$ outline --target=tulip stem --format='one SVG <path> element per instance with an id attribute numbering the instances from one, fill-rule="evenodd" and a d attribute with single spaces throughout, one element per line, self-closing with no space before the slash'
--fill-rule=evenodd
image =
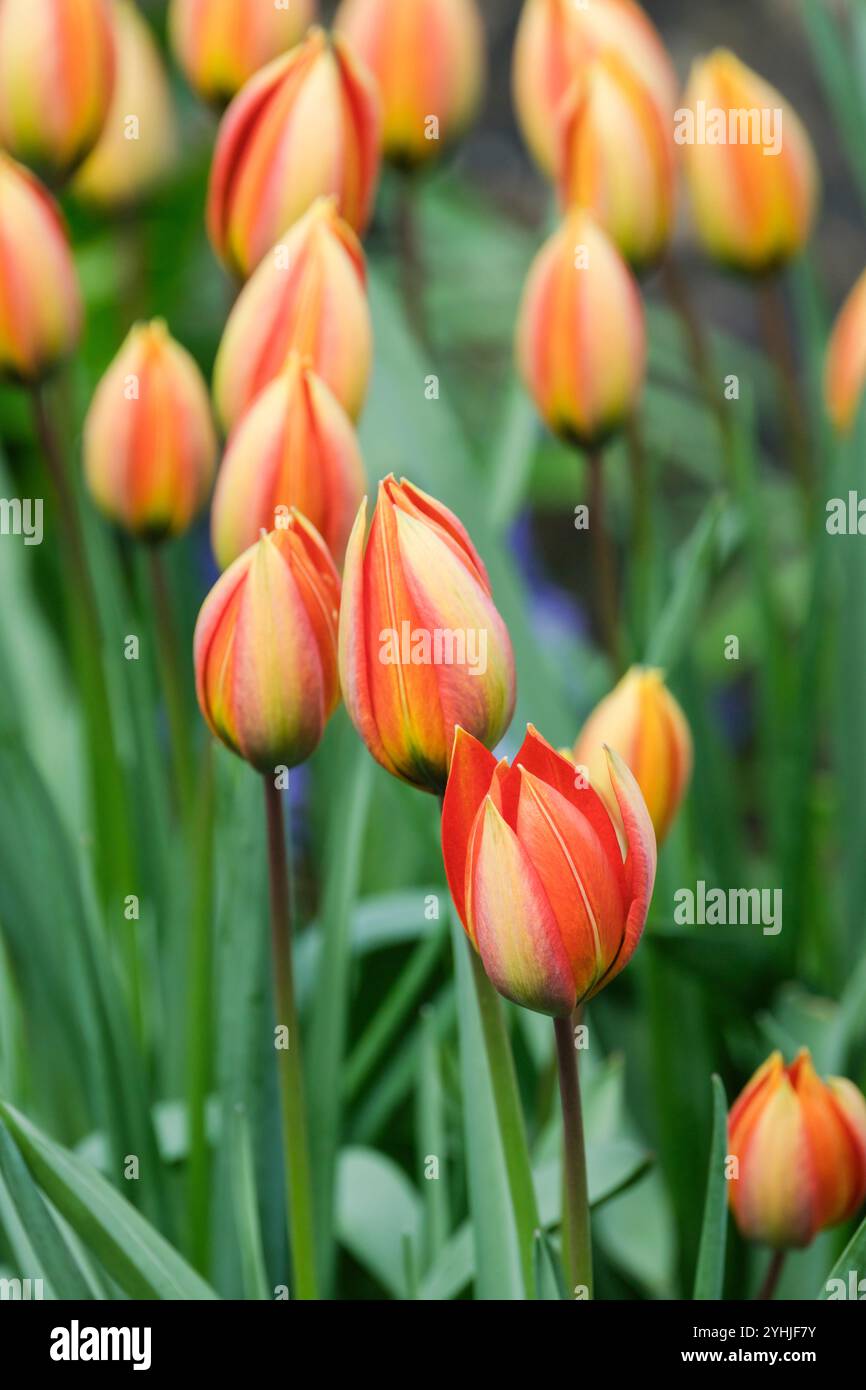
<path id="1" fill-rule="evenodd" d="M 563 1253 L 568 1285 L 574 1291 L 581 1287 L 592 1297 L 592 1256 L 586 1158 L 579 1076 L 578 1055 L 575 1044 L 574 1027 L 576 1013 L 573 1017 L 557 1018 L 554 1023 L 564 1135 L 564 1206 L 562 1228 Z"/>
<path id="2" fill-rule="evenodd" d="M 186 826 L 191 823 L 194 802 L 192 761 L 190 735 L 172 603 L 161 550 L 157 545 L 148 545 L 147 550 L 148 564 L 154 604 L 156 635 L 161 680 L 167 715 L 177 803 Z"/>
<path id="3" fill-rule="evenodd" d="M 595 583 L 599 627 L 611 663 L 618 674 L 622 669 L 618 616 L 618 606 L 615 552 L 605 518 L 604 456 L 600 449 L 593 449 L 587 454 L 590 477 L 590 528 L 593 540 Z"/>
<path id="4" fill-rule="evenodd" d="M 429 348 L 429 329 L 427 320 L 425 300 L 425 267 L 417 213 L 417 176 L 411 172 L 403 172 L 399 176 L 397 215 L 397 232 L 399 243 L 403 298 L 408 323 L 419 345 L 424 348 Z"/>
<path id="5" fill-rule="evenodd" d="M 768 353 L 776 368 L 780 387 L 780 401 L 791 458 L 805 498 L 809 502 L 815 493 L 809 451 L 809 432 L 803 405 L 803 397 L 798 378 L 798 369 L 786 323 L 786 308 L 778 276 L 769 274 L 762 277 L 758 284 L 758 304 L 762 330 Z"/>
<path id="6" fill-rule="evenodd" d="M 281 795 L 269 773 L 264 778 L 268 841 L 275 1013 L 278 1032 L 275 1037 L 282 1121 L 288 1227 L 294 1275 L 294 1296 L 300 1300 L 314 1300 L 318 1297 L 312 1212 L 312 1195 L 299 1024 L 295 998 L 292 959 L 292 936 L 290 875 Z"/>
<path id="7" fill-rule="evenodd" d="M 774 1252 L 765 1278 L 757 1297 L 758 1301 L 765 1301 L 770 1300 L 774 1297 L 783 1269 L 787 1252 L 781 1250 Z"/>
<path id="8" fill-rule="evenodd" d="M 214 749 L 209 737 L 205 743 L 200 770 L 192 849 L 194 868 L 194 884 L 190 915 L 188 1031 L 187 1035 L 189 1127 L 188 1206 L 191 1251 L 195 1265 L 203 1273 L 207 1272 L 209 1248 L 210 1190 L 210 1156 L 207 1131 L 207 1098 L 210 1086 L 213 1035 L 212 1020 L 213 947 L 211 924 L 213 907 L 213 869 Z"/>

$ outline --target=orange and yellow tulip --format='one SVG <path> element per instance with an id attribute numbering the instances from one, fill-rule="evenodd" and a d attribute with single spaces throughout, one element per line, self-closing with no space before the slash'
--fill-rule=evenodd
<path id="1" fill-rule="evenodd" d="M 295 354 L 284 371 L 257 398 L 231 435 L 219 475 L 212 511 L 211 530 L 214 552 L 221 568 L 226 569 L 261 533 L 277 526 L 281 515 L 296 507 L 313 523 L 340 564 L 365 488 L 365 474 L 357 438 L 349 417 L 323 381 Z"/>
<path id="2" fill-rule="evenodd" d="M 824 392 L 827 411 L 835 430 L 842 435 L 849 434 L 855 423 L 866 388 L 866 271 L 864 271 L 849 294 L 841 309 L 833 329 L 828 347 L 825 371 Z"/>
<path id="3" fill-rule="evenodd" d="M 64 220 L 52 198 L 28 170 L 0 152 L 0 375 L 31 384 L 40 380 L 76 347 L 81 334 L 83 307 Z"/>
<path id="4" fill-rule="evenodd" d="M 268 63 L 296 45 L 315 16 L 316 0 L 293 0 L 287 5 L 276 5 L 273 0 L 169 0 L 169 36 L 173 51 L 190 85 L 205 100 L 218 106 L 225 105 L 235 96 L 248 79 Z"/>
<path id="5" fill-rule="evenodd" d="M 410 167 L 433 160 L 468 128 L 480 102 L 485 76 L 484 32 L 476 0 L 343 0 L 334 23 L 337 32 L 343 33 L 376 79 L 383 105 L 383 146 L 386 157 L 397 165 Z"/>
<path id="6" fill-rule="evenodd" d="M 358 419 L 365 399 L 372 362 L 372 327 L 366 292 L 366 267 L 363 251 L 355 233 L 338 217 L 334 198 L 320 198 L 262 262 L 242 290 L 229 317 L 215 365 L 214 390 L 216 408 L 223 429 L 231 429 L 261 390 L 282 371 L 294 351 L 310 361 L 353 419 Z"/>
<path id="7" fill-rule="evenodd" d="M 808 1050 L 804 1048 L 788 1067 L 778 1050 L 757 1070 L 731 1109 L 728 1122 L 728 1150 L 739 1166 L 729 1185 L 730 1204 L 738 1227 L 746 1238 L 767 1244 L 777 1250 L 806 1247 L 821 1232 L 853 1217 L 866 1199 L 866 1099 L 850 1080 L 831 1076 L 825 1084 L 816 1073 Z"/>
<path id="8" fill-rule="evenodd" d="M 245 279 L 284 233 L 322 195 L 334 194 L 340 215 L 359 233 L 367 227 L 379 177 L 381 120 L 379 99 L 372 79 L 340 36 L 332 39 L 318 27 L 301 44 L 254 76 L 233 101 L 220 125 L 211 173 L 207 213 L 208 232 L 217 255 L 232 272 Z"/>
<path id="9" fill-rule="evenodd" d="M 382 482 L 368 537 L 366 533 L 366 501 L 360 509 L 347 549 L 340 629 L 340 666 L 344 698 L 350 717 L 373 757 L 394 776 L 439 795 L 445 788 L 456 725 L 462 726 L 493 748 L 508 728 L 515 704 L 514 660 L 508 632 L 493 602 L 487 572 L 464 527 L 452 512 L 405 480 L 399 483 L 391 476 Z"/>
<path id="10" fill-rule="evenodd" d="M 531 727 L 513 765 L 497 760 L 480 742 L 458 728 L 442 814 L 442 845 L 448 883 L 459 917 L 493 984 L 507 999 L 541 1013 L 563 1018 L 599 992 L 627 965 L 639 942 L 646 920 L 655 880 L 656 846 L 651 822 L 634 777 L 617 753 L 609 753 L 610 777 L 617 798 L 625 848 L 621 851 L 617 829 L 599 795 L 575 779 L 575 769 Z"/>
<path id="11" fill-rule="evenodd" d="M 97 387 L 85 423 L 83 452 L 86 481 L 94 501 L 108 518 L 138 538 L 154 542 L 183 533 L 207 503 L 216 463 L 216 440 L 206 385 L 197 364 L 186 350 L 171 338 L 164 322 L 157 320 L 134 327 Z"/>
<path id="12" fill-rule="evenodd" d="M 197 695 L 202 713 L 214 736 L 262 773 L 301 764 L 315 750 L 340 699 L 337 666 L 337 623 L 340 600 L 340 582 L 330 554 L 314 527 L 300 513 L 292 511 L 284 528 L 265 535 L 224 573 L 204 602 L 195 631 L 194 655 Z"/>
<path id="13" fill-rule="evenodd" d="M 602 797 L 614 819 L 618 819 L 618 801 L 608 773 L 607 745 L 618 752 L 634 774 L 647 806 L 659 844 L 664 841 L 682 802 L 691 774 L 693 755 L 691 734 L 681 707 L 665 685 L 662 671 L 636 667 L 629 671 L 589 717 L 575 744 L 572 759 L 579 768 L 585 769 L 589 782 Z"/>
<path id="14" fill-rule="evenodd" d="M 612 242 L 584 210 L 573 211 L 540 250 L 529 272 L 519 314 L 516 345 L 519 370 L 544 420 L 554 432 L 585 447 L 595 447 L 625 422 L 636 406 L 643 386 L 646 358 L 646 333 L 642 302 L 635 279 Z"/>

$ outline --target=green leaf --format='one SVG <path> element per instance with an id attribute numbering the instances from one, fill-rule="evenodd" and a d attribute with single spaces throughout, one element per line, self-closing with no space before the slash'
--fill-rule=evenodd
<path id="1" fill-rule="evenodd" d="M 816 1296 L 819 1300 L 829 1300 L 831 1291 L 829 1287 L 831 1280 L 842 1280 L 847 1294 L 850 1273 L 856 1271 L 859 1279 L 866 1264 L 866 1220 L 865 1218 L 830 1271 L 820 1290 Z"/>
<path id="2" fill-rule="evenodd" d="M 246 1115 L 241 1107 L 236 1107 L 231 1128 L 231 1156 L 233 1204 L 237 1237 L 240 1250 L 245 1293 L 248 1300 L 269 1300 L 271 1296 L 264 1262 L 252 1148 Z"/>
<path id="3" fill-rule="evenodd" d="M 413 1252 L 417 1251 L 421 1228 L 421 1204 L 417 1192 L 403 1171 L 390 1159 L 376 1151 L 359 1148 L 346 1148 L 340 1156 L 337 1191 L 337 1229 L 341 1242 L 393 1297 L 403 1300 L 409 1296 L 405 1251 L 407 1238 Z"/>
<path id="4" fill-rule="evenodd" d="M 646 660 L 648 665 L 659 667 L 668 672 L 674 670 L 693 640 L 695 631 L 714 567 L 718 526 L 724 503 L 720 498 L 714 498 L 707 507 L 679 556 L 674 586 L 657 627 L 649 639 Z"/>
<path id="5" fill-rule="evenodd" d="M 563 1279 L 560 1261 L 552 1247 L 549 1237 L 542 1229 L 535 1232 L 534 1249 L 534 1261 L 536 1296 L 540 1301 L 559 1301 L 566 1300 L 568 1296 Z"/>
<path id="6" fill-rule="evenodd" d="M 24 1272 L 23 1277 L 37 1277 L 30 1259 L 37 1262 L 36 1268 L 49 1283 L 54 1296 L 59 1299 L 86 1300 L 92 1298 L 88 1282 L 77 1265 L 46 1203 L 5 1125 L 0 1122 L 0 1220 L 14 1249 L 17 1245 L 19 1264 Z"/>
<path id="7" fill-rule="evenodd" d="M 727 1226 L 727 1186 L 725 1174 L 725 1161 L 727 1150 L 727 1101 L 724 1087 L 719 1075 L 712 1077 L 713 1103 L 713 1123 L 704 1217 L 693 1294 L 694 1300 L 720 1300 L 723 1295 Z"/>

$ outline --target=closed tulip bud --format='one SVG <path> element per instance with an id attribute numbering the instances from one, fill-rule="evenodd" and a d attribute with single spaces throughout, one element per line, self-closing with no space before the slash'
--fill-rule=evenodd
<path id="1" fill-rule="evenodd" d="M 675 212 L 676 184 L 673 136 L 670 121 L 662 114 L 655 98 L 624 58 L 610 50 L 585 66 L 564 99 L 559 112 L 561 146 L 558 181 L 563 207 L 586 207 L 634 268 L 645 268 L 660 258 L 671 236 Z"/>
<path id="2" fill-rule="evenodd" d="M 674 137 L 683 146 L 686 174 L 697 233 L 707 253 L 728 267 L 758 274 L 782 266 L 806 246 L 816 215 L 819 193 L 819 176 L 812 144 L 796 114 L 775 89 L 726 50 L 719 50 L 694 64 Z"/>
<path id="3" fill-rule="evenodd" d="M 442 846 L 448 882 L 458 915 L 493 984 L 507 999 L 541 1013 L 563 1018 L 599 992 L 625 967 L 638 945 L 646 921 L 655 878 L 656 848 L 652 825 L 635 779 L 616 753 L 609 754 L 610 775 L 617 799 L 625 850 L 601 797 L 575 779 L 575 769 L 531 727 L 513 765 L 499 761 L 461 728 L 457 731 L 442 817 Z"/>
<path id="4" fill-rule="evenodd" d="M 383 142 L 385 156 L 399 166 L 414 166 L 434 159 L 468 127 L 478 107 L 485 77 L 484 32 L 475 0 L 343 0 L 334 27 L 345 35 L 377 81 L 383 107 Z"/>
<path id="5" fill-rule="evenodd" d="M 365 488 L 365 475 L 357 438 L 349 417 L 325 384 L 299 357 L 293 356 L 284 374 L 274 380 L 256 399 L 231 436 L 219 475 L 212 511 L 212 542 L 219 567 L 225 568 L 253 543 L 262 530 L 271 530 L 295 507 L 313 523 L 340 564 Z"/>
<path id="6" fill-rule="evenodd" d="M 75 177 L 72 190 L 83 200 L 106 209 L 125 208 L 146 195 L 170 169 L 176 151 L 177 135 L 170 87 L 158 46 L 149 26 L 131 0 L 113 0 L 113 12 L 117 57 L 117 77 L 110 109 L 100 140 Z"/>
<path id="7" fill-rule="evenodd" d="M 107 0 L 0 0 L 0 146 L 53 181 L 65 179 L 96 146 L 108 114 L 115 81 L 115 54 L 113 30 Z"/>
<path id="8" fill-rule="evenodd" d="M 850 433 L 855 423 L 866 386 L 866 271 L 864 271 L 847 298 L 839 314 L 830 339 L 826 362 L 824 391 L 828 414 L 836 431 L 843 435 Z"/>
<path id="9" fill-rule="evenodd" d="M 315 0 L 293 0 L 287 5 L 277 5 L 274 0 L 169 0 L 169 36 L 174 53 L 189 83 L 204 100 L 221 107 L 230 101 L 253 74 L 298 43 L 317 12 Z"/>
<path id="10" fill-rule="evenodd" d="M 380 107 L 373 81 L 340 37 L 330 40 L 322 29 L 313 29 L 306 40 L 253 77 L 230 106 L 220 126 L 211 173 L 207 216 L 210 239 L 220 259 L 238 276 L 246 278 L 289 226 L 299 219 L 321 195 L 335 195 L 340 215 L 358 232 L 364 231 L 371 213 L 380 165 Z"/>
<path id="11" fill-rule="evenodd" d="M 804 1048 L 788 1067 L 778 1050 L 758 1069 L 733 1106 L 728 1119 L 728 1151 L 738 1166 L 729 1185 L 730 1204 L 738 1226 L 744 1237 L 767 1244 L 777 1250 L 806 1247 L 822 1231 L 852 1218 L 866 1199 L 866 1099 L 851 1081 L 831 1076 L 825 1084 L 816 1073 L 808 1050 Z"/>
<path id="12" fill-rule="evenodd" d="M 681 707 L 668 690 L 661 671 L 636 667 L 630 670 L 590 716 L 575 744 L 573 760 L 605 802 L 614 820 L 618 820 L 618 802 L 608 772 L 607 746 L 616 750 L 634 774 L 648 809 L 659 845 L 663 842 L 672 824 L 687 789 L 692 767 L 692 743 L 690 731 Z"/>
<path id="13" fill-rule="evenodd" d="M 514 49 L 513 86 L 516 111 L 529 149 L 543 172 L 552 177 L 556 174 L 558 153 L 557 136 L 561 103 L 580 68 L 603 52 L 612 50 L 625 60 L 652 94 L 663 115 L 669 119 L 676 103 L 678 86 L 676 74 L 657 31 L 640 5 L 630 0 L 594 0 L 582 6 L 573 0 L 525 0 Z"/>
<path id="14" fill-rule="evenodd" d="M 294 351 L 308 359 L 354 420 L 361 414 L 372 364 L 372 328 L 366 290 L 366 270 L 363 252 L 355 234 L 337 215 L 334 199 L 320 199 L 267 256 L 240 293 L 229 318 L 215 364 L 214 393 L 217 412 L 224 429 L 231 429 L 260 391 L 282 371 Z"/>
<path id="15" fill-rule="evenodd" d="M 85 423 L 83 452 L 86 481 L 95 502 L 108 518 L 142 540 L 157 541 L 183 533 L 206 504 L 215 470 L 216 440 L 205 381 L 190 354 L 171 338 L 164 323 L 160 320 L 134 327 L 97 387 Z"/>
<path id="16" fill-rule="evenodd" d="M 517 353 L 519 369 L 542 417 L 554 432 L 585 447 L 595 447 L 625 422 L 638 402 L 644 380 L 646 357 L 646 330 L 642 303 L 635 279 L 612 242 L 585 211 L 573 211 L 540 250 L 530 270 L 518 318 Z"/>
<path id="17" fill-rule="evenodd" d="M 307 759 L 319 744 L 328 721 L 340 700 L 337 666 L 337 626 L 340 601 L 340 581 L 326 546 L 312 525 L 295 510 L 284 528 L 265 535 L 224 573 L 204 603 L 195 629 L 194 652 L 197 694 L 202 714 L 216 738 L 262 773 L 279 766 L 295 767 Z"/>
<path id="18" fill-rule="evenodd" d="M 391 476 L 381 483 L 370 532 L 366 537 L 366 502 L 359 512 L 346 554 L 340 630 L 340 667 L 345 703 L 353 722 L 373 757 L 392 774 L 420 788 L 439 794 L 445 789 L 456 724 L 461 724 L 490 748 L 498 742 L 510 724 L 515 700 L 514 660 L 507 629 L 493 602 L 487 573 L 464 527 L 452 512 L 405 480 L 399 483 Z"/>
<path id="19" fill-rule="evenodd" d="M 40 380 L 78 345 L 82 324 L 82 303 L 65 225 L 56 204 L 33 175 L 23 167 L 0 152 L 0 375 L 31 384 Z"/>

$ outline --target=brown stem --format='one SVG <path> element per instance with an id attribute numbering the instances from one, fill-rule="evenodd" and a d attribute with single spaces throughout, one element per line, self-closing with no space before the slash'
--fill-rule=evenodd
<path id="1" fill-rule="evenodd" d="M 587 455 L 590 478 L 590 526 L 593 544 L 598 624 L 611 662 L 617 674 L 621 671 L 621 656 L 618 617 L 617 577 L 615 548 L 605 520 L 604 460 L 601 449 L 591 449 Z"/>
<path id="2" fill-rule="evenodd" d="M 785 424 L 785 431 L 794 467 L 805 497 L 809 500 L 813 494 L 814 482 L 809 450 L 809 430 L 799 378 L 798 367 L 788 331 L 786 308 L 777 275 L 767 274 L 759 280 L 757 289 L 759 314 L 764 341 L 778 373 L 781 407 Z"/>
<path id="3" fill-rule="evenodd" d="M 710 348 L 687 283 L 674 259 L 668 255 L 662 263 L 661 274 L 666 295 L 683 328 L 693 368 L 708 406 L 716 418 L 720 431 L 727 478 L 731 486 L 735 480 L 735 459 L 731 421 L 725 406 L 725 402 L 716 382 Z"/>
<path id="4" fill-rule="evenodd" d="M 757 1301 L 767 1301 L 773 1298 L 782 1272 L 786 1257 L 787 1251 L 776 1251 L 773 1255 L 763 1284 L 757 1296 Z"/>
<path id="5" fill-rule="evenodd" d="M 554 1024 L 564 1136 L 563 1190 L 564 1194 L 563 1229 L 563 1252 L 569 1287 L 574 1291 L 583 1286 L 592 1297 L 592 1254 L 585 1143 L 579 1078 L 578 1055 L 575 1046 L 574 1027 L 579 1016 L 576 1012 L 573 1017 L 555 1019 Z"/>
<path id="6" fill-rule="evenodd" d="M 426 272 L 417 215 L 416 196 L 416 181 L 412 174 L 407 172 L 400 175 L 399 185 L 396 228 L 399 247 L 403 299 L 407 320 L 417 341 L 425 348 L 429 348 L 430 341 L 425 302 L 425 282 Z"/>
<path id="7" fill-rule="evenodd" d="M 162 683 L 168 721 L 177 800 L 186 826 L 191 822 L 194 799 L 191 743 L 172 602 L 161 550 L 157 545 L 149 545 L 146 550 L 154 603 L 156 634 Z"/>

